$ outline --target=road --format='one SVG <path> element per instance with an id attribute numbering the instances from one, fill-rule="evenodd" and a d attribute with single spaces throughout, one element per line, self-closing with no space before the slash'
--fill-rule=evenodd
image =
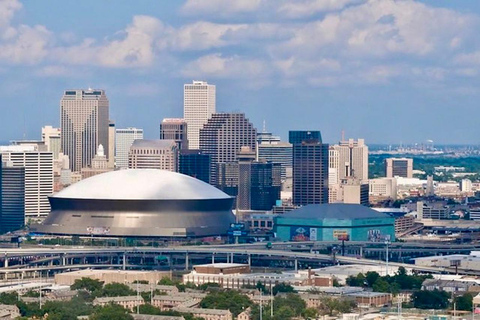
<path id="1" fill-rule="evenodd" d="M 179 246 L 177 247 L 162 247 L 158 248 L 146 247 L 86 247 L 82 248 L 62 247 L 15 248 L 13 249 L 4 249 L 0 251 L 0 259 L 8 259 L 26 257 L 46 257 L 50 256 L 57 257 L 75 255 L 75 256 L 90 255 L 104 256 L 114 254 L 121 256 L 132 256 L 146 254 L 152 255 L 189 254 L 224 255 L 258 256 L 275 258 L 276 257 L 288 258 L 294 260 L 300 259 L 305 260 L 327 261 L 331 263 L 332 259 L 330 255 L 307 252 L 296 252 L 274 249 L 261 249 L 253 246 L 246 248 L 237 248 L 234 246 Z M 336 255 L 336 259 L 339 263 L 346 264 L 379 265 L 386 266 L 384 261 Z M 388 266 L 396 269 L 401 266 L 407 268 L 425 272 L 440 273 L 446 271 L 446 268 L 417 266 L 410 264 L 390 262 Z M 19 265 L 8 268 L 0 268 L 0 274 L 12 272 L 14 268 L 18 270 L 23 268 Z M 63 266 L 52 266 L 49 268 L 62 267 L 75 268 L 75 265 Z M 464 272 L 459 269 L 459 273 Z"/>

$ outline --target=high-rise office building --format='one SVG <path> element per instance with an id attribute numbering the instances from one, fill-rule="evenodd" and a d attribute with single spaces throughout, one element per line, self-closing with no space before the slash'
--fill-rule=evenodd
<path id="1" fill-rule="evenodd" d="M 216 166 L 216 183 L 214 184 L 216 187 L 232 197 L 236 197 L 238 194 L 238 189 L 239 173 L 238 162 L 226 162 L 222 163 L 218 163 Z"/>
<path id="2" fill-rule="evenodd" d="M 388 178 L 398 177 L 413 178 L 413 159 L 409 158 L 386 158 L 385 161 L 385 176 Z"/>
<path id="3" fill-rule="evenodd" d="M 178 171 L 178 148 L 176 142 L 173 140 L 135 140 L 130 148 L 129 155 L 129 169 L 158 169 L 176 172 Z"/>
<path id="4" fill-rule="evenodd" d="M 292 144 L 286 142 L 282 142 L 279 137 L 273 136 L 271 133 L 264 132 L 257 134 L 257 155 L 259 160 L 263 159 L 270 162 L 275 163 L 281 163 L 281 177 L 284 181 L 287 177 L 287 172 L 291 173 L 292 163 L 292 156 L 293 148 Z"/>
<path id="5" fill-rule="evenodd" d="M 47 148 L 47 150 L 52 152 L 54 157 L 54 159 L 58 159 L 59 155 L 61 151 L 61 129 L 59 128 L 54 128 L 51 126 L 46 126 L 42 127 L 42 140 L 45 144 Z"/>
<path id="6" fill-rule="evenodd" d="M 237 187 L 238 185 L 237 200 L 237 208 L 243 210 L 251 210 L 251 195 L 252 163 L 256 157 L 256 152 L 249 147 L 245 146 L 240 149 L 237 155 L 238 167 L 238 180 Z"/>
<path id="7" fill-rule="evenodd" d="M 207 122 L 211 115 L 216 112 L 216 87 L 204 81 L 193 81 L 193 84 L 184 84 L 184 119 L 187 124 L 187 138 L 190 149 L 200 149 L 200 131 Z"/>
<path id="8" fill-rule="evenodd" d="M 211 156 L 212 169 L 211 184 L 216 185 L 217 168 L 217 164 L 222 163 L 237 162 L 237 154 L 243 146 L 247 146 L 256 151 L 256 130 L 243 113 L 215 113 L 208 121 L 200 131 L 200 149 L 206 154 Z"/>
<path id="9" fill-rule="evenodd" d="M 0 152 L 4 162 L 9 162 L 13 168 L 21 167 L 25 168 L 25 219 L 33 219 L 46 217 L 50 211 L 50 206 L 48 198 L 53 192 L 54 179 L 53 168 L 53 153 L 48 151 L 38 151 L 38 147 L 34 145 L 16 145 L 12 146 L 0 146 Z"/>
<path id="10" fill-rule="evenodd" d="M 186 149 L 180 151 L 179 158 L 179 173 L 185 174 L 203 181 L 210 184 L 211 165 L 210 156 L 206 154 L 199 150 L 184 150 Z"/>
<path id="11" fill-rule="evenodd" d="M 166 118 L 161 122 L 160 127 L 160 140 L 176 140 L 179 150 L 188 149 L 187 130 L 187 124 L 184 119 L 176 118 Z"/>
<path id="12" fill-rule="evenodd" d="M 90 89 L 86 90 L 66 90 L 60 102 L 61 126 L 61 147 L 64 154 L 69 156 L 70 162 L 70 167 L 72 171 L 80 172 L 81 169 L 90 165 L 99 145 L 102 144 L 107 152 L 110 150 L 109 145 L 108 133 L 109 129 L 109 103 L 104 90 Z M 110 155 L 106 153 L 107 159 Z"/>
<path id="13" fill-rule="evenodd" d="M 317 204 L 328 203 L 328 168 L 329 148 L 328 144 L 323 144 L 321 140 L 317 139 L 311 139 L 311 135 L 306 135 L 304 140 L 300 143 L 296 138 L 290 141 L 294 141 L 293 148 L 293 204 L 298 205 Z M 321 137 L 319 131 L 317 136 Z M 289 136 L 292 137 L 292 131 Z"/>
<path id="14" fill-rule="evenodd" d="M 24 226 L 25 220 L 25 167 L 13 167 L 12 163 L 3 162 L 0 154 L 0 231 L 3 233 L 20 229 Z"/>
<path id="15" fill-rule="evenodd" d="M 239 180 L 238 185 L 237 208 L 241 210 L 256 210 L 267 211 L 271 210 L 278 200 L 280 200 L 281 192 L 281 165 L 277 163 L 273 163 L 264 160 L 260 161 L 253 161 L 249 164 L 241 165 L 239 164 Z"/>
<path id="16" fill-rule="evenodd" d="M 109 123 L 108 140 L 109 138 L 108 148 L 109 146 L 108 157 L 108 168 L 114 169 L 115 165 L 115 151 L 116 143 L 115 145 L 116 129 L 114 121 L 110 121 Z"/>
<path id="17" fill-rule="evenodd" d="M 338 157 L 332 165 L 332 163 L 328 164 L 330 168 L 336 168 L 338 173 L 338 183 L 345 178 L 352 177 L 362 181 L 368 180 L 368 146 L 365 145 L 364 139 L 353 140 L 355 139 L 348 139 L 350 140 L 340 141 L 339 145 L 334 145 L 333 149 L 337 151 Z"/>
<path id="18" fill-rule="evenodd" d="M 144 137 L 143 129 L 135 128 L 128 128 L 124 129 L 116 129 L 115 146 L 115 167 L 121 169 L 128 169 L 128 155 L 130 148 L 135 140 L 142 140 Z"/>
<path id="19" fill-rule="evenodd" d="M 313 140 L 322 141 L 322 139 L 320 131 L 297 130 L 296 130 L 294 131 L 289 131 L 289 143 L 293 145 L 294 144 L 300 144 L 304 141 Z"/>

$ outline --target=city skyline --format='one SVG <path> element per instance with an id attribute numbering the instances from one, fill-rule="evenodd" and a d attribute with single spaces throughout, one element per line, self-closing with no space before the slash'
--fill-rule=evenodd
<path id="1" fill-rule="evenodd" d="M 271 1 L 259 0 L 226 7 L 217 1 L 189 1 L 166 3 L 156 6 L 140 3 L 133 10 L 127 2 L 117 4 L 115 12 L 101 19 L 97 19 L 111 3 L 81 2 L 75 12 L 69 12 L 70 1 L 49 1 L 56 6 L 15 0 L 6 0 L 1 3 L 0 33 L 4 36 L 0 42 L 0 73 L 6 80 L 0 86 L 5 116 L 0 129 L 0 140 L 35 139 L 40 136 L 39 128 L 47 124 L 59 128 L 57 104 L 63 90 L 92 87 L 104 89 L 111 100 L 111 117 L 118 127 L 144 127 L 146 138 L 156 138 L 161 119 L 182 117 L 183 85 L 194 80 L 204 80 L 217 86 L 217 112 L 244 112 L 258 129 L 266 119 L 267 129 L 286 140 L 288 130 L 321 130 L 327 143 L 338 142 L 344 129 L 349 137 L 362 137 L 369 143 L 420 143 L 430 139 L 442 144 L 477 143 L 479 130 L 472 115 L 478 95 L 479 47 L 475 32 L 480 20 L 480 3 L 439 1 L 339 1 L 335 6 L 325 1 L 280 2 L 275 8 Z M 62 19 L 51 19 L 48 15 L 61 12 Z M 452 118 L 463 125 L 451 126 Z M 98 10 L 85 10 L 93 5 Z"/>

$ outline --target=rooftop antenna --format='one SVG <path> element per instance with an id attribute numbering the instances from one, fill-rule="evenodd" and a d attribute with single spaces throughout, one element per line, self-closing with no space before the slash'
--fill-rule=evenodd
<path id="1" fill-rule="evenodd" d="M 263 120 L 263 133 L 266 133 L 266 120 Z"/>
<path id="2" fill-rule="evenodd" d="M 345 141 L 345 132 L 342 128 L 341 135 L 341 141 Z"/>

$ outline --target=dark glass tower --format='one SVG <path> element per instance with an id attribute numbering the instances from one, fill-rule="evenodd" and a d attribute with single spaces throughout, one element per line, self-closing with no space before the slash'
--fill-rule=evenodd
<path id="1" fill-rule="evenodd" d="M 191 176 L 210 184 L 210 172 L 211 174 L 210 166 L 211 168 L 210 156 L 201 152 L 200 150 L 181 150 L 179 158 L 179 173 Z"/>
<path id="2" fill-rule="evenodd" d="M 0 231 L 3 233 L 20 229 L 24 226 L 25 218 L 25 167 L 10 167 L 1 161 L 1 155 L 0 157 Z"/>
<path id="3" fill-rule="evenodd" d="M 294 141 L 293 148 L 293 201 L 294 205 L 303 205 L 328 203 L 328 144 L 324 144 L 318 139 L 310 139 L 311 135 L 298 133 L 301 131 L 290 132 L 290 141 Z M 303 136 L 308 139 L 299 142 L 296 140 Z M 318 133 L 317 137 L 320 137 L 320 131 L 313 131 Z"/>
<path id="4" fill-rule="evenodd" d="M 304 141 L 312 140 L 316 140 L 322 143 L 322 139 L 320 131 L 301 131 L 295 130 L 297 131 L 289 131 L 289 143 L 292 144 L 299 144 L 303 142 Z"/>

